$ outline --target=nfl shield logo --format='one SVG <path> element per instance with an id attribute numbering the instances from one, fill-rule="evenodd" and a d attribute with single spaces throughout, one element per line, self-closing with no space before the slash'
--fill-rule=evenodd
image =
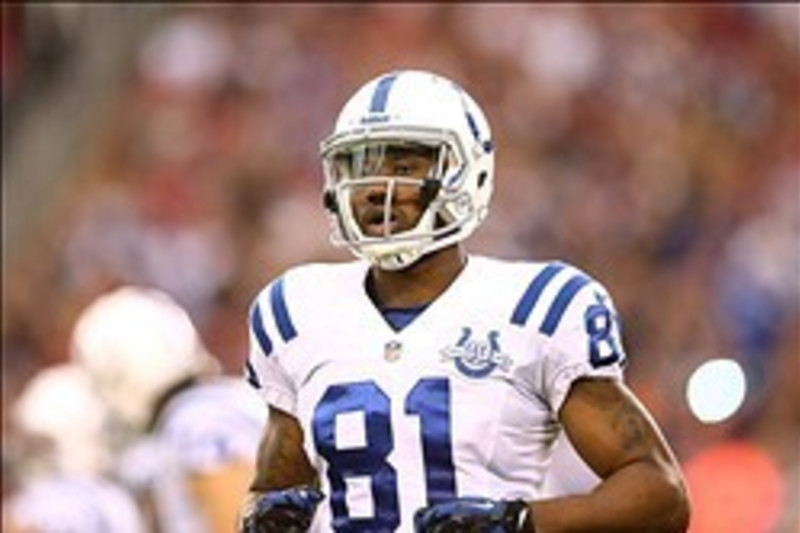
<path id="1" fill-rule="evenodd" d="M 393 340 L 386 343 L 384 347 L 384 360 L 391 362 L 395 361 L 399 359 L 401 355 L 402 347 L 401 343 L 395 340 Z"/>

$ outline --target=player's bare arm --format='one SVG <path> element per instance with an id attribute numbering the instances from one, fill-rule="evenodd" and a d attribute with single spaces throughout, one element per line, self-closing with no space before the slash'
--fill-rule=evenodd
<path id="1" fill-rule="evenodd" d="M 560 412 L 560 418 L 568 435 L 580 454 L 604 481 L 590 494 L 534 503 L 532 508 L 536 533 L 596 531 L 609 532 L 677 532 L 686 530 L 689 513 L 686 491 L 678 465 L 654 422 L 630 391 L 620 381 L 607 379 L 582 379 L 574 384 Z"/>
<path id="2" fill-rule="evenodd" d="M 316 473 L 309 461 L 303 448 L 303 431 L 297 420 L 292 416 L 274 407 L 270 407 L 267 428 L 260 444 L 258 452 L 256 473 L 250 488 L 253 492 L 263 492 L 299 486 L 316 484 Z"/>
<path id="3" fill-rule="evenodd" d="M 301 426 L 293 416 L 271 406 L 267 427 L 259 447 L 257 458 L 256 473 L 241 511 L 238 529 L 241 533 L 300 533 L 308 529 L 317 505 L 323 496 L 316 488 L 316 474 L 303 449 L 303 434 Z"/>
<path id="4" fill-rule="evenodd" d="M 241 499 L 245 494 L 251 477 L 253 467 L 250 460 L 233 460 L 228 463 L 209 472 L 196 472 L 189 476 L 188 484 L 206 519 L 209 532 L 228 533 L 231 529 L 231 524 L 235 524 L 239 511 Z M 220 498 L 219 494 L 226 494 L 232 497 Z"/>

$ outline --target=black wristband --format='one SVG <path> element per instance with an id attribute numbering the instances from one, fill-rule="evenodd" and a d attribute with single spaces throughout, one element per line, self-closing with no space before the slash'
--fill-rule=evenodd
<path id="1" fill-rule="evenodd" d="M 510 503 L 511 507 L 511 512 L 516 516 L 515 523 L 515 527 L 514 531 L 517 533 L 535 533 L 535 525 L 533 521 L 532 512 L 529 505 L 525 501 L 519 500 Z"/>

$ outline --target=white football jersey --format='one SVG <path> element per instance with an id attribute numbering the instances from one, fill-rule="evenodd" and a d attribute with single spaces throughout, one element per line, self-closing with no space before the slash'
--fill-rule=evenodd
<path id="1" fill-rule="evenodd" d="M 5 516 L 18 527 L 42 533 L 146 533 L 144 521 L 132 496 L 121 487 L 101 477 L 85 474 L 55 474 L 51 476 L 40 478 L 25 485 L 3 505 Z"/>
<path id="2" fill-rule="evenodd" d="M 543 488 L 543 496 L 550 498 L 589 493 L 601 482 L 601 478 L 585 463 L 574 448 L 566 434 L 562 432 L 554 445 L 551 461 L 546 473 Z"/>
<path id="3" fill-rule="evenodd" d="M 267 419 L 267 408 L 242 380 L 234 377 L 220 376 L 203 381 L 177 393 L 167 403 L 160 415 L 153 433 L 129 450 L 120 461 L 118 474 L 130 486 L 150 491 L 162 533 L 202 533 L 209 530 L 190 494 L 187 482 L 189 474 L 211 471 L 231 461 L 250 460 L 254 465 L 259 441 Z"/>
<path id="4" fill-rule="evenodd" d="M 573 381 L 580 376 L 621 377 L 624 360 L 616 313 L 606 289 L 579 270 L 562 262 L 541 263 L 504 261 L 471 255 L 465 268 L 445 292 L 400 332 L 389 326 L 364 289 L 368 263 L 316 264 L 293 268 L 267 286 L 256 298 L 250 312 L 251 353 L 247 365 L 248 379 L 269 404 L 294 415 L 304 428 L 306 452 L 319 473 L 326 500 L 320 505 L 314 523 L 315 531 L 413 532 L 413 513 L 420 507 L 462 496 L 539 499 L 552 445 L 561 430 L 556 415 Z"/>

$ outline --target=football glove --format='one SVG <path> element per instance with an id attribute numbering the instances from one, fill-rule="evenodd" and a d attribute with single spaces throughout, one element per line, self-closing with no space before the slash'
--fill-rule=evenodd
<path id="1" fill-rule="evenodd" d="M 318 504 L 325 497 L 320 491 L 311 487 L 296 487 L 283 490 L 267 492 L 261 495 L 244 511 L 240 524 L 239 533 L 305 533 L 309 528 Z"/>
<path id="2" fill-rule="evenodd" d="M 520 500 L 495 500 L 477 497 L 464 497 L 419 509 L 415 514 L 414 521 L 416 533 L 519 533 L 523 531 L 528 515 L 529 510 L 527 504 Z"/>

